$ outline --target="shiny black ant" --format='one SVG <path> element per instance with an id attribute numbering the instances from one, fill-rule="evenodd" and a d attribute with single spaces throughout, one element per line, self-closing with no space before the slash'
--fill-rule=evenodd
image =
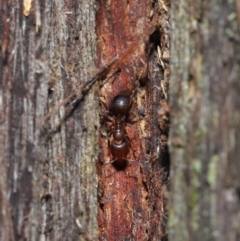
<path id="1" fill-rule="evenodd" d="M 127 116 L 132 105 L 131 98 L 129 95 L 116 95 L 111 102 L 110 106 L 110 110 L 113 115 L 114 115 L 114 128 L 112 133 L 113 135 L 113 139 L 111 145 L 110 143 L 110 148 L 113 159 L 112 161 L 105 164 L 103 165 L 105 166 L 112 163 L 116 164 L 116 166 L 121 166 L 121 167 L 126 165 L 127 161 L 134 162 L 138 162 L 133 160 L 129 160 L 126 158 L 129 151 L 129 147 L 130 143 L 124 127 L 125 127 L 126 116 Z"/>

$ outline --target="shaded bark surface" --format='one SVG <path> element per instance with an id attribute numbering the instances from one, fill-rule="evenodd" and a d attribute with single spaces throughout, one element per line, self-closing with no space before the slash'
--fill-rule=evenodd
<path id="1" fill-rule="evenodd" d="M 202 240 L 235 241 L 240 240 L 240 200 L 239 195 L 240 179 L 239 175 L 240 165 L 239 137 L 240 129 L 240 114 L 239 110 L 240 102 L 239 96 L 240 90 L 240 84 L 239 80 L 240 72 L 239 61 L 240 57 L 239 16 L 239 8 L 235 7 L 239 1 L 173 1 L 171 14 L 172 18 L 171 67 L 170 95 L 171 105 L 171 133 L 170 138 L 171 160 L 171 193 L 169 229 L 169 240 Z"/>
<path id="2" fill-rule="evenodd" d="M 2 0 L 0 7 L 0 41 L 1 45 L 0 58 L 0 174 L 0 203 L 1 207 L 0 220 L 0 240 L 96 240 L 97 234 L 97 183 L 95 162 L 97 157 L 98 116 L 97 103 L 95 96 L 96 86 L 75 109 L 66 121 L 60 122 L 65 115 L 64 105 L 45 122 L 41 121 L 47 112 L 70 93 L 72 89 L 89 79 L 94 73 L 95 45 L 95 7 L 93 1 L 29 1 L 30 5 L 23 5 L 26 1 L 8 1 Z"/>

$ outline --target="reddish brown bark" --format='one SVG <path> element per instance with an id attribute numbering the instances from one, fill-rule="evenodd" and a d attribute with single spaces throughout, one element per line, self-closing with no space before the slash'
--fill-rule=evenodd
<path id="1" fill-rule="evenodd" d="M 147 50 L 151 46 L 145 44 L 150 41 L 150 36 L 155 30 L 159 45 L 160 41 L 159 32 L 156 28 L 156 19 L 159 19 L 158 11 L 154 9 L 151 1 L 131 1 L 127 2 L 117 1 L 108 2 L 101 0 L 99 4 L 99 10 L 97 15 L 98 57 L 98 65 L 102 66 L 119 56 L 117 63 L 115 67 L 118 71 L 104 81 L 100 90 L 101 112 L 100 146 L 101 150 L 99 166 L 99 182 L 101 193 L 99 201 L 99 216 L 100 240 L 124 240 L 129 237 L 137 240 L 160 239 L 165 235 L 161 225 L 163 216 L 163 202 L 160 158 L 157 151 L 160 146 L 160 133 L 157 124 L 157 110 L 160 104 L 162 90 L 158 89 L 163 71 L 158 68 L 156 92 L 159 98 L 152 100 L 154 83 L 149 84 L 148 77 L 148 68 L 150 55 L 154 58 Z M 130 160 L 126 166 L 120 167 L 110 163 L 113 159 L 109 146 L 113 142 L 112 131 L 112 124 L 115 117 L 109 113 L 109 107 L 112 100 L 115 96 L 122 93 L 130 95 L 133 101 L 130 113 L 125 122 L 125 129 L 130 149 L 126 159 Z M 151 105 L 156 100 L 156 109 Z M 142 111 L 145 118 L 139 118 Z M 152 134 L 157 141 L 153 142 Z M 152 62 L 152 68 L 157 67 Z M 159 133 L 153 133 L 157 128 Z M 136 116 L 138 120 L 133 122 Z M 154 12 L 152 17 L 150 11 Z M 104 166 L 107 162 L 111 164 Z"/>

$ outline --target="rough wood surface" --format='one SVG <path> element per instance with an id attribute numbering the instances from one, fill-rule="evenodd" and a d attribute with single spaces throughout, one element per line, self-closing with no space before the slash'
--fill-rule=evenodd
<path id="1" fill-rule="evenodd" d="M 171 66 L 170 96 L 171 106 L 171 133 L 170 138 L 171 160 L 171 193 L 169 229 L 169 240 L 187 241 L 198 240 L 236 241 L 240 239 L 240 207 L 239 194 L 240 180 L 239 176 L 240 164 L 239 140 L 240 126 L 239 98 L 240 88 L 239 78 L 240 74 L 239 22 L 237 16 L 239 16 L 239 8 L 237 9 L 234 1 L 189 1 L 181 0 L 172 2 L 171 15 L 172 19 Z"/>
<path id="2" fill-rule="evenodd" d="M 65 113 L 65 109 L 63 105 L 58 112 L 52 115 L 49 121 L 41 123 L 43 116 L 55 105 L 68 95 L 72 88 L 88 80 L 95 73 L 95 7 L 93 1 L 10 1 L 2 0 L 0 6 L 0 72 L 1 76 L 0 87 L 0 202 L 1 209 L 0 220 L 0 239 L 5 241 L 24 240 L 96 240 L 97 232 L 97 184 L 96 169 L 98 125 L 98 102 L 95 96 L 96 86 L 79 105 L 75 108 L 75 112 L 52 133 Z"/>
<path id="3" fill-rule="evenodd" d="M 163 201 L 163 181 L 161 173 L 162 163 L 162 150 L 161 133 L 158 121 L 158 112 L 161 100 L 166 98 L 162 92 L 161 83 L 167 85 L 168 75 L 163 72 L 167 67 L 158 65 L 159 61 L 167 62 L 168 58 L 163 61 L 156 50 L 169 50 L 169 45 L 164 45 L 163 31 L 159 25 L 160 20 L 168 21 L 168 4 L 165 10 L 160 2 L 155 4 L 150 1 L 139 1 L 126 2 L 118 1 L 99 1 L 99 10 L 97 14 L 98 60 L 99 66 L 108 63 L 113 59 L 119 56 L 117 62 L 118 70 L 103 82 L 100 91 L 100 112 L 101 116 L 100 141 L 101 152 L 99 156 L 99 163 L 98 167 L 99 173 L 99 240 L 164 240 L 165 236 Z M 110 109 L 112 99 L 118 94 L 127 94 L 131 96 L 132 104 L 130 112 L 125 121 L 125 129 L 129 151 L 126 157 L 128 165 L 122 166 L 114 165 L 110 147 L 113 140 L 113 124 L 115 118 Z"/>

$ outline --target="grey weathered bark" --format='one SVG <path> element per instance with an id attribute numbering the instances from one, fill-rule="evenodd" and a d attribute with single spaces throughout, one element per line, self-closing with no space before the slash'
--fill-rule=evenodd
<path id="1" fill-rule="evenodd" d="M 97 236 L 97 183 L 95 162 L 97 157 L 98 102 L 96 100 L 94 87 L 83 101 L 76 107 L 73 115 L 60 125 L 56 132 L 52 132 L 66 112 L 63 105 L 58 112 L 52 114 L 49 121 L 42 122 L 44 115 L 56 104 L 70 93 L 72 86 L 76 86 L 86 81 L 94 74 L 95 68 L 94 62 L 95 56 L 95 8 L 94 1 L 15 1 L 2 0 L 0 4 L 0 41 L 1 45 L 0 60 L 0 72 L 1 76 L 0 89 L 0 161 L 0 195 L 1 208 L 0 219 L 0 240 L 94 240 Z"/>
<path id="2" fill-rule="evenodd" d="M 189 1 L 181 0 L 173 1 L 171 14 L 172 18 L 171 24 L 172 28 L 171 63 L 170 97 L 171 103 L 171 136 L 170 140 L 171 158 L 171 193 L 169 231 L 169 239 L 181 241 L 203 240 L 234 241 L 240 240 L 240 193 L 240 178 L 239 174 L 240 166 L 239 136 L 240 130 L 240 113 L 239 109 L 240 103 L 240 84 L 239 80 L 240 72 L 239 61 L 240 57 L 239 18 L 240 11 L 236 6 L 240 1 Z"/>

